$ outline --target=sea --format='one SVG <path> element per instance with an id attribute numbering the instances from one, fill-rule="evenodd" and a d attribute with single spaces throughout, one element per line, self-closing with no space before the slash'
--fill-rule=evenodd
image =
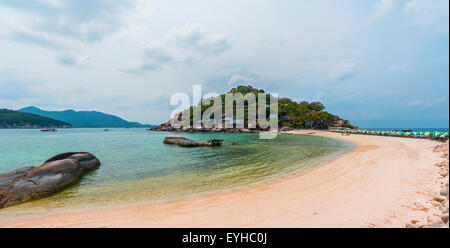
<path id="1" fill-rule="evenodd" d="M 198 194 L 202 194 L 232 189 L 258 183 L 311 167 L 341 155 L 356 148 L 355 144 L 331 138 L 312 136 L 285 134 L 279 134 L 275 139 L 269 140 L 259 139 L 259 134 L 209 133 L 174 133 L 195 140 L 224 139 L 223 145 L 219 147 L 197 147 L 189 148 L 163 144 L 163 138 L 172 133 L 151 131 L 141 128 L 113 128 L 108 131 L 93 129 L 60 129 L 56 132 L 41 132 L 40 130 L 0 129 L 0 174 L 26 166 L 38 166 L 54 155 L 66 152 L 92 152 L 101 162 L 100 168 L 85 175 L 79 183 L 53 196 L 0 210 L 0 216 L 14 210 L 16 214 L 28 214 L 31 210 L 46 211 L 57 208 L 87 207 L 147 201 L 162 201 L 182 198 Z"/>

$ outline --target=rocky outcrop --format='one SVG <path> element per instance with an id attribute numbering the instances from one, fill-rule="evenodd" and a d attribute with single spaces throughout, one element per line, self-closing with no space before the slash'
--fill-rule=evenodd
<path id="1" fill-rule="evenodd" d="M 48 160 L 42 165 L 38 167 L 25 167 L 6 173 L 0 175 L 0 208 L 16 205 L 28 201 L 48 196 L 61 191 L 69 186 L 78 182 L 86 172 L 96 169 L 100 166 L 100 161 L 92 154 L 84 152 L 78 153 L 64 153 L 53 157 Z"/>
<path id="2" fill-rule="evenodd" d="M 155 126 L 151 128 L 147 129 L 150 131 L 174 131 L 176 130 L 171 124 L 169 120 L 168 122 L 164 123 L 159 126 Z"/>
<path id="3" fill-rule="evenodd" d="M 157 126 L 147 129 L 149 131 L 159 131 L 180 132 L 186 132 L 190 133 L 201 132 L 225 133 L 258 133 L 261 131 L 269 131 L 269 129 L 250 129 L 228 128 L 210 128 L 202 127 L 198 128 L 188 127 L 178 128 L 178 129 L 173 127 L 170 122 L 166 123 L 159 125 L 161 126 Z"/>
<path id="4" fill-rule="evenodd" d="M 179 136 L 173 135 L 169 135 L 164 139 L 163 143 L 168 144 L 174 144 L 183 147 L 189 147 L 208 146 L 221 146 L 223 140 L 211 139 L 213 140 L 203 141 L 195 141 Z"/>

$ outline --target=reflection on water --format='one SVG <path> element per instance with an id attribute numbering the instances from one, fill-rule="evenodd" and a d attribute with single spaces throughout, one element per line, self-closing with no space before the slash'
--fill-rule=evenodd
<path id="1" fill-rule="evenodd" d="M 225 140 L 222 147 L 205 147 L 185 148 L 163 144 L 162 140 L 170 133 L 164 132 L 150 132 L 143 129 L 112 129 L 108 132 L 98 129 L 67 129 L 52 133 L 42 133 L 37 130 L 0 130 L 0 173 L 21 167 L 32 165 L 37 166 L 47 159 L 58 153 L 73 151 L 88 151 L 97 156 L 103 164 L 99 169 L 86 175 L 80 183 L 51 197 L 0 210 L 3 215 L 9 212 L 28 212 L 32 210 L 52 209 L 76 205 L 84 207 L 101 204 L 118 203 L 148 200 L 157 200 L 182 197 L 190 194 L 225 189 L 256 182 L 284 173 L 311 165 L 354 148 L 352 144 L 329 138 L 283 134 L 272 140 L 260 140 L 258 134 L 216 134 L 210 133 L 180 134 L 185 137 L 196 140 L 205 140 L 213 138 Z"/>

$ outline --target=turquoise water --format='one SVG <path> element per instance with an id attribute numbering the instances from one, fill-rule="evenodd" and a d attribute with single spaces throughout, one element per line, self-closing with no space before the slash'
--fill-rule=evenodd
<path id="1" fill-rule="evenodd" d="M 302 168 L 310 166 L 353 149 L 355 145 L 333 139 L 313 136 L 282 134 L 272 140 L 260 140 L 258 134 L 188 133 L 177 134 L 195 140 L 205 140 L 213 138 L 225 140 L 222 147 L 209 147 L 187 148 L 162 144 L 163 138 L 171 133 L 164 132 L 150 132 L 143 129 L 112 129 L 108 132 L 98 129 L 62 129 L 55 133 L 44 133 L 37 130 L 0 130 L 0 173 L 26 166 L 38 166 L 51 157 L 59 153 L 74 151 L 84 151 L 91 152 L 99 158 L 102 164 L 99 169 L 86 175 L 79 184 L 51 197 L 20 205 L 27 208 L 34 207 L 56 208 L 76 205 L 91 206 L 97 204 L 117 203 L 178 198 L 194 194 L 226 189 L 254 183 Z"/>

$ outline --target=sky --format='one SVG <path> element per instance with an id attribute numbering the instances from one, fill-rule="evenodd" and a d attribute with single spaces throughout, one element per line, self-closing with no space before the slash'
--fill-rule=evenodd
<path id="1" fill-rule="evenodd" d="M 232 1 L 228 0 L 155 1 L 133 0 L 30 0 L 26 1 L 2 0 L 0 4 L 0 108 L 17 109 L 31 105 L 47 110 L 95 110 L 117 115 L 131 121 L 153 124 L 165 123 L 176 106 L 170 106 L 170 96 L 178 92 L 192 93 L 193 84 L 201 84 L 203 94 L 211 92 L 224 93 L 234 86 L 248 84 L 296 101 L 322 101 L 329 112 L 336 114 L 360 127 L 449 127 L 449 0 L 443 0 L 322 0 L 318 1 L 300 0 L 269 1 L 263 0 Z"/>

